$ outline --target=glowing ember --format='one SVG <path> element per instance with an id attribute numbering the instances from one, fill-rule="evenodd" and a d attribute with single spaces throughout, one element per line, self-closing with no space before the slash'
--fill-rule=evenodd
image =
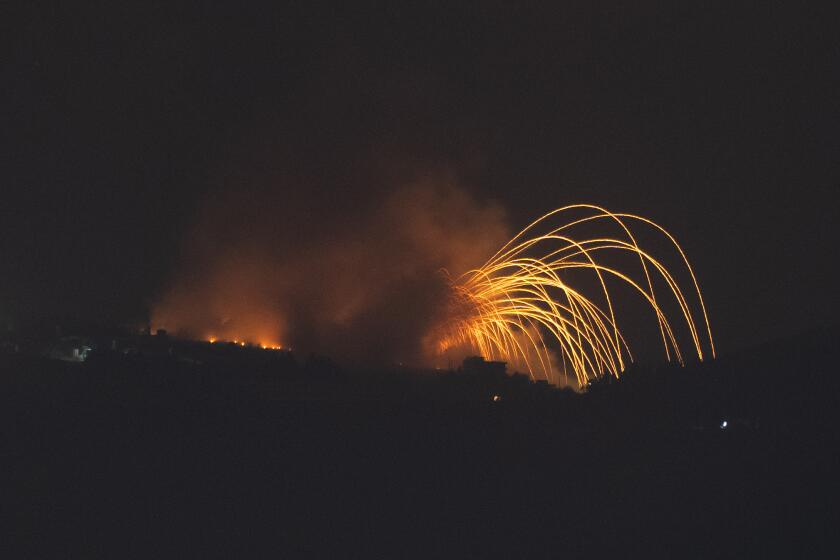
<path id="1" fill-rule="evenodd" d="M 219 339 L 215 337 L 210 337 L 206 340 L 211 344 L 224 343 L 236 345 L 241 347 L 245 347 L 249 343 L 243 340 L 235 339 L 230 341 L 226 341 Z M 261 343 L 257 346 L 264 350 L 277 350 L 275 351 L 283 350 L 283 346 L 278 344 L 266 343 Z"/>

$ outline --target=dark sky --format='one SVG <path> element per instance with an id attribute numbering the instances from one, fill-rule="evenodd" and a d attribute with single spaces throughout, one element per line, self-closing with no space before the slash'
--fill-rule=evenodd
<path id="1" fill-rule="evenodd" d="M 832 269 L 837 255 L 837 195 L 840 190 L 839 20 L 817 6 L 778 2 L 705 4 L 552 2 L 534 9 L 488 2 L 409 6 L 387 2 L 316 8 L 272 2 L 260 7 L 109 2 L 4 8 L 0 137 L 0 319 L 20 323 L 43 316 L 71 316 L 110 321 L 143 320 L 178 268 L 183 241 L 206 200 L 240 190 L 243 198 L 269 193 L 311 223 L 338 222 L 398 182 L 445 169 L 478 200 L 500 203 L 514 227 L 551 208 L 582 200 L 648 216 L 674 232 L 697 269 L 720 348 L 725 351 L 834 321 L 840 308 Z"/>

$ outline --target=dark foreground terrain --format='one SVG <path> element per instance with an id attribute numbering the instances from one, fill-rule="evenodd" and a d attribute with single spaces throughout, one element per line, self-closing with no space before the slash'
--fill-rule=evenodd
<path id="1" fill-rule="evenodd" d="M 0 355 L 3 557 L 333 557 L 337 558 L 418 557 L 488 558 L 604 556 L 635 557 L 652 552 L 673 557 L 832 557 L 838 542 L 838 383 L 833 361 L 837 332 L 824 331 L 704 365 L 655 371 L 632 370 L 619 382 L 601 382 L 581 395 L 540 387 L 521 379 L 493 379 L 456 373 L 434 376 L 401 371 L 380 374 L 344 372 L 326 362 L 233 358 L 210 364 L 187 364 L 159 358 L 94 356 L 82 365 L 15 355 Z"/>

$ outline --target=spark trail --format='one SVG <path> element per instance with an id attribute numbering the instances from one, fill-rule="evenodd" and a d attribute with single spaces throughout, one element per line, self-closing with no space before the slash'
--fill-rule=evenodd
<path id="1" fill-rule="evenodd" d="M 633 357 L 617 321 L 618 300 L 611 292 L 616 282 L 629 286 L 653 312 L 667 360 L 684 363 L 686 346 L 701 360 L 716 353 L 708 317 L 695 274 L 684 252 L 671 234 L 649 219 L 632 214 L 614 213 L 595 205 L 577 204 L 557 209 L 540 217 L 517 234 L 482 266 L 450 281 L 452 291 L 450 319 L 437 333 L 437 351 L 443 353 L 452 348 L 465 346 L 488 358 L 508 361 L 528 371 L 532 378 L 543 378 L 555 383 L 573 376 L 581 388 L 594 379 L 607 374 L 618 377 Z M 640 247 L 637 241 L 639 229 L 651 230 L 675 249 L 689 285 L 683 288 L 662 262 Z M 678 326 L 687 332 L 688 344 L 676 333 Z M 584 229 L 597 234 L 581 235 Z M 592 297 L 585 295 L 586 290 L 596 293 Z"/>

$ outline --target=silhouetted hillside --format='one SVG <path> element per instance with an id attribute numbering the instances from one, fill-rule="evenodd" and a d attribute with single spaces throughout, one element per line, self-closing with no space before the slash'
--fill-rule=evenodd
<path id="1" fill-rule="evenodd" d="M 655 369 L 631 368 L 620 380 L 604 379 L 578 394 L 495 373 L 345 370 L 326 359 L 196 343 L 192 351 L 96 352 L 81 364 L 11 354 L 0 356 L 3 440 L 3 502 L 12 543 L 32 556 L 73 555 L 116 557 L 250 555 L 362 557 L 502 557 L 661 553 L 676 557 L 828 556 L 835 545 L 838 393 L 833 361 L 838 331 L 814 332 L 703 364 Z"/>

